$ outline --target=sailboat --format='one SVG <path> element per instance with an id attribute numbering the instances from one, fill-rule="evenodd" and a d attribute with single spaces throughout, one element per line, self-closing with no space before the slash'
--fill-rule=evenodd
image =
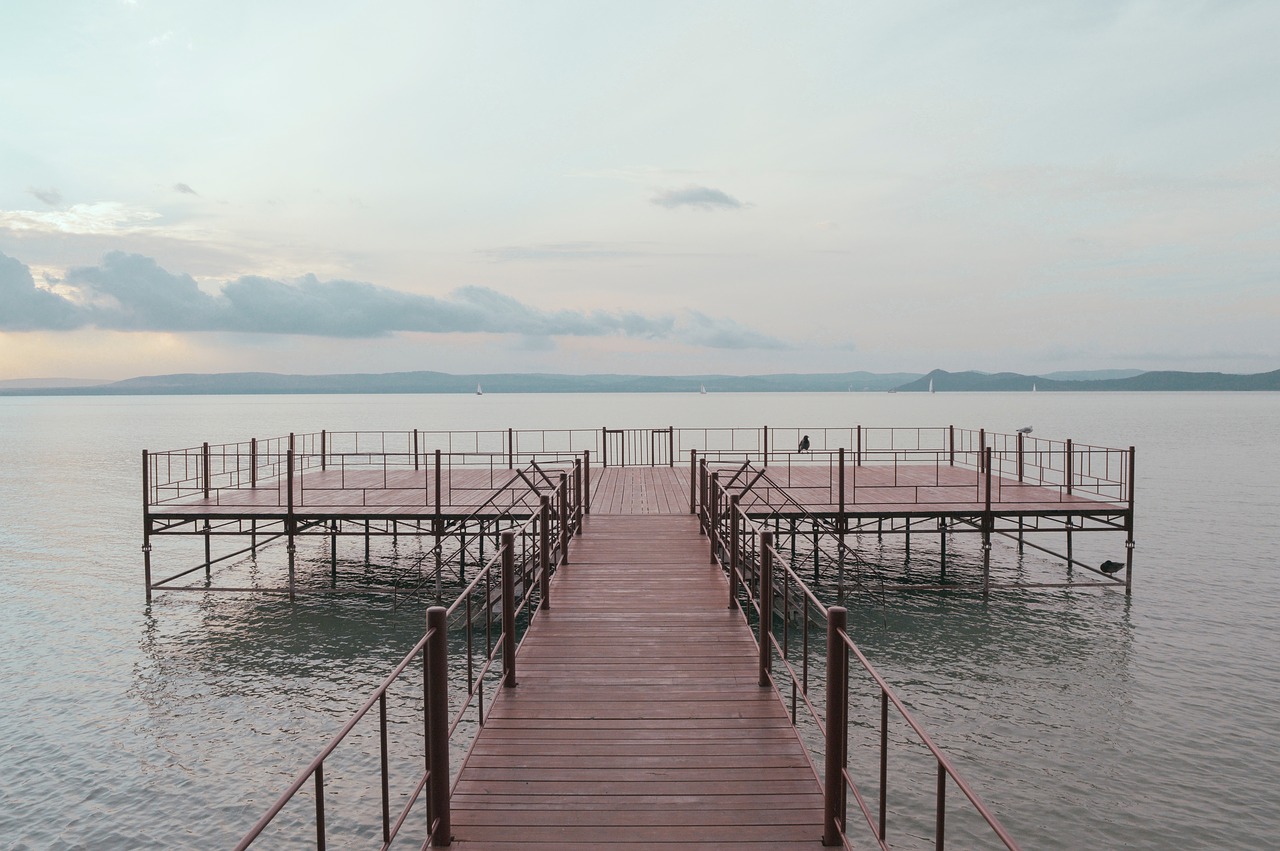
<path id="1" fill-rule="evenodd" d="M 933 379 L 931 378 L 929 382 L 929 393 L 933 394 L 935 392 L 933 383 Z"/>
<path id="2" fill-rule="evenodd" d="M 1035 383 L 1033 381 L 1032 392 L 1037 392 Z"/>
<path id="3" fill-rule="evenodd" d="M 705 385 L 701 385 L 700 388 L 700 394 L 705 395 L 707 392 Z"/>
<path id="4" fill-rule="evenodd" d="M 475 395 L 483 395 L 483 392 L 480 384 L 477 384 L 476 390 L 475 391 Z"/>

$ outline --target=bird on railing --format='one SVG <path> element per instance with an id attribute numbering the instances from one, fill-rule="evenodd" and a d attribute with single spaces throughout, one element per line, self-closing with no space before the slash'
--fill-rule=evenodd
<path id="1" fill-rule="evenodd" d="M 808 435 L 804 435 L 799 443 L 797 452 L 804 452 L 809 450 L 810 446 L 810 439 Z"/>
<path id="2" fill-rule="evenodd" d="M 1030 426 L 1023 426 L 1025 427 L 1018 428 L 1017 431 L 1020 434 L 1030 434 L 1034 429 Z"/>
<path id="3" fill-rule="evenodd" d="M 1099 570 L 1106 575 L 1113 575 L 1125 567 L 1124 563 L 1110 560 L 1106 560 L 1100 564 Z"/>

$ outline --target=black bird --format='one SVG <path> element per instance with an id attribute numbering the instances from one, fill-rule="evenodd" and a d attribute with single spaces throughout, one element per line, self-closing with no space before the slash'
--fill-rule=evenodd
<path id="1" fill-rule="evenodd" d="M 808 435 L 804 435 L 801 440 L 798 447 L 798 451 L 803 452 L 808 451 L 810 447 L 810 439 Z"/>
<path id="2" fill-rule="evenodd" d="M 1109 560 L 1102 562 L 1099 569 L 1103 573 L 1109 575 L 1113 575 L 1125 567 L 1125 563 Z"/>

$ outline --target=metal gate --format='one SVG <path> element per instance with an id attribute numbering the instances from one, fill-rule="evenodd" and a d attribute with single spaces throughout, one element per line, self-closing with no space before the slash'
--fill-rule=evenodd
<path id="1" fill-rule="evenodd" d="M 605 427 L 602 431 L 602 466 L 675 466 L 674 427 L 655 429 L 612 429 Z"/>

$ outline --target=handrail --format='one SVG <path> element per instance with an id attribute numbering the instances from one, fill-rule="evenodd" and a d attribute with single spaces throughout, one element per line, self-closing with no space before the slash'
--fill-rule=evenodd
<path id="1" fill-rule="evenodd" d="M 1013 851 L 1020 847 L 882 676 L 859 649 L 845 627 L 843 607 L 826 605 L 775 547 L 771 532 L 741 507 L 738 493 L 725 512 L 715 508 L 710 514 L 726 517 L 731 541 L 717 549 L 721 522 L 708 527 L 714 555 L 730 574 L 731 591 L 741 588 L 755 612 L 762 674 L 773 680 L 771 659 L 777 657 L 791 685 L 790 715 L 796 725 L 798 707 L 803 706 L 822 738 L 824 755 L 824 844 L 849 843 L 846 810 L 846 791 L 851 792 L 878 846 L 887 849 L 888 709 L 892 705 L 937 763 L 935 848 L 944 848 L 946 779 L 950 777 L 1005 847 Z M 875 814 L 847 766 L 847 729 L 849 704 L 848 661 L 850 652 L 874 682 L 881 695 L 880 769 L 879 812 Z M 824 711 L 820 713 L 810 694 L 811 641 L 810 624 L 816 620 L 827 624 L 826 695 Z M 792 623 L 799 621 L 799 671 L 793 658 Z M 777 635 L 779 622 L 772 599 L 776 597 L 781 601 L 781 638 Z M 743 567 L 749 565 L 757 583 L 749 582 Z M 717 502 L 724 494 L 711 494 Z M 793 603 L 800 611 L 792 614 Z"/>
<path id="2" fill-rule="evenodd" d="M 429 845 L 450 845 L 448 748 L 469 711 L 475 707 L 477 728 L 484 725 L 485 680 L 501 657 L 503 687 L 515 685 L 518 616 L 539 599 L 539 607 L 546 606 L 546 571 L 568 560 L 566 529 L 550 536 L 551 524 L 582 516 L 564 503 L 570 499 L 581 500 L 581 494 L 563 487 L 541 498 L 540 511 L 531 515 L 519 526 L 502 532 L 500 547 L 448 608 L 434 607 L 428 610 L 428 627 L 425 634 L 302 771 L 236 846 L 236 851 L 248 848 L 311 778 L 315 782 L 316 848 L 325 849 L 324 763 L 375 705 L 379 704 L 383 851 L 391 844 L 422 795 L 427 792 Z M 396 820 L 391 819 L 388 774 L 388 744 L 387 695 L 391 687 L 419 656 L 423 654 L 427 769 L 416 779 Z M 446 690 L 449 677 L 448 646 L 449 622 L 459 620 L 465 639 L 466 694 L 450 717 Z M 516 571 L 520 569 L 522 592 L 519 601 L 515 598 Z M 495 608 L 501 621 L 498 635 L 493 634 Z M 494 594 L 495 574 L 500 573 L 500 593 Z M 483 647 L 477 647 L 477 634 L 483 629 Z M 484 653 L 477 666 L 474 654 L 478 648 Z M 543 547 L 555 551 L 554 559 Z M 551 510 L 555 500 L 559 510 Z M 472 601 L 480 597 L 478 608 Z"/>

